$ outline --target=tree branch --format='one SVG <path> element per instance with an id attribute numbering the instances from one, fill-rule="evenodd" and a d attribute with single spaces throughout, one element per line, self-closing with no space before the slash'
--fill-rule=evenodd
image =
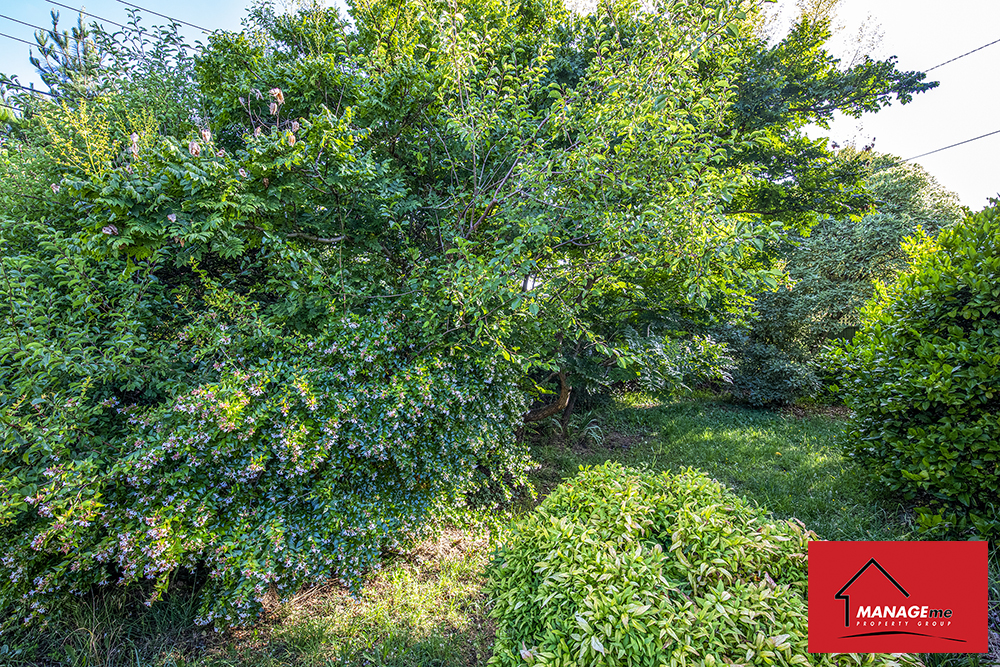
<path id="1" fill-rule="evenodd" d="M 528 423 L 541 421 L 554 415 L 563 410 L 567 407 L 572 389 L 567 383 L 565 371 L 560 371 L 558 375 L 560 383 L 560 393 L 558 399 L 554 402 L 546 406 L 529 411 L 523 415 L 523 422 Z"/>
<path id="2" fill-rule="evenodd" d="M 293 232 L 284 235 L 285 238 L 302 238 L 306 240 L 320 243 L 333 244 L 339 243 L 345 239 L 347 235 L 343 235 L 335 237 L 321 237 L 301 232 Z M 265 233 L 270 231 L 254 225 L 250 225 L 249 228 Z"/>

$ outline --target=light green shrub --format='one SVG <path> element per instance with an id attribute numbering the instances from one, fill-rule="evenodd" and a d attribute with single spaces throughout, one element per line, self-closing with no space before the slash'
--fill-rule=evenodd
<path id="1" fill-rule="evenodd" d="M 654 474 L 610 464 L 585 470 L 556 489 L 537 509 L 519 522 L 490 570 L 490 589 L 496 601 L 492 612 L 498 623 L 493 665 L 608 665 L 835 664 L 830 655 L 807 654 L 807 542 L 816 536 L 795 520 L 775 521 L 704 474 L 691 470 L 676 474 Z M 918 663 L 911 656 L 852 655 L 838 659 L 853 664 Z"/>

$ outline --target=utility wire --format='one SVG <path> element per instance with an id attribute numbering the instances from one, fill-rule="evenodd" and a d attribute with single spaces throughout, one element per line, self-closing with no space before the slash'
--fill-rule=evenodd
<path id="1" fill-rule="evenodd" d="M 38 44 L 16 37 L 0 32 L 0 37 L 8 38 L 28 45 L 33 47 L 38 48 Z"/>
<path id="2" fill-rule="evenodd" d="M 23 111 L 21 108 L 9 105 L 4 103 L 0 103 L 0 106 L 8 108 L 17 111 Z"/>
<path id="3" fill-rule="evenodd" d="M 150 10 L 125 0 L 116 0 L 122 4 L 161 17 L 173 22 L 195 28 L 207 34 L 212 32 L 203 27 Z M 1000 129 L 992 132 L 969 139 L 903 160 L 904 162 L 914 160 L 1000 133 Z M 929 68 L 923 71 L 928 72 L 946 65 L 1000 42 L 1000 38 L 991 42 Z M 71 7 L 52 0 L 45 0 L 50 3 L 106 22 L 124 29 L 124 25 Z M 48 32 L 54 31 L 46 29 L 0 14 L 0 17 L 34 28 Z M 0 35 L 33 46 L 34 44 L 0 32 Z M 15 84 L 9 84 L 23 89 L 48 95 L 52 93 L 47 93 Z M 14 108 L 4 104 L 2 106 Z"/>
<path id="4" fill-rule="evenodd" d="M 904 162 L 913 160 L 949 149 L 958 146 L 978 140 L 993 135 L 1000 134 L 1000 129 L 992 132 L 982 135 L 963 141 L 941 148 L 903 160 Z"/>
<path id="5" fill-rule="evenodd" d="M 968 52 L 941 63 L 923 71 L 928 72 L 967 56 L 986 48 L 995 44 L 1000 43 L 1000 38 L 994 41 L 972 50 Z"/>
<path id="6" fill-rule="evenodd" d="M 121 24 L 84 11 L 81 9 L 76 9 L 68 5 L 63 4 L 54 0 L 45 0 L 50 3 L 62 7 L 71 11 L 79 13 L 116 26 L 125 30 L 126 26 Z"/>
<path id="7" fill-rule="evenodd" d="M 0 18 L 2 18 L 18 23 L 27 27 L 33 28 L 42 31 L 50 33 L 54 32 L 52 29 L 42 28 L 33 24 L 28 23 L 15 18 L 0 14 Z"/>
<path id="8" fill-rule="evenodd" d="M 57 95 L 51 93 L 28 87 L 9 81 L 0 81 L 0 86 L 16 87 L 22 89 L 26 91 L 37 93 L 54 97 L 57 97 Z"/>
<path id="9" fill-rule="evenodd" d="M 124 0 L 116 0 L 120 3 L 151 14 L 165 18 L 176 23 L 195 28 L 207 34 L 211 34 L 212 31 L 210 31 L 200 26 L 184 21 L 179 20 L 157 12 L 149 10 Z M 46 0 L 51 2 L 54 0 Z"/>

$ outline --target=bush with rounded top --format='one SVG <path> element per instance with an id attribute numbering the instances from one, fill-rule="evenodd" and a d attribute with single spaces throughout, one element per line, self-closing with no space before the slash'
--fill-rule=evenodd
<path id="1" fill-rule="evenodd" d="M 310 337 L 272 336 L 240 319 L 234 323 L 221 316 L 201 318 L 181 331 L 179 338 L 200 340 L 198 356 L 215 345 L 224 347 L 218 377 L 154 406 L 128 405 L 114 395 L 98 402 L 88 394 L 50 398 L 13 413 L 13 428 L 0 439 L 0 467 L 9 473 L 0 482 L 0 624 L 46 620 L 71 594 L 81 595 L 117 584 L 148 583 L 152 605 L 180 570 L 203 574 L 197 622 L 224 627 L 253 622 L 269 592 L 287 600 L 303 586 L 334 578 L 356 589 L 388 549 L 400 548 L 421 534 L 434 516 L 451 515 L 478 495 L 507 492 L 523 481 L 528 457 L 512 436 L 526 405 L 507 367 L 457 354 L 449 358 L 416 354 L 397 324 L 384 318 L 351 316 L 329 323 Z M 117 433 L 102 430 L 83 447 L 75 436 L 45 414 L 91 415 L 94 423 L 117 416 Z"/>
<path id="2" fill-rule="evenodd" d="M 610 464 L 585 470 L 556 489 L 537 509 L 519 522 L 490 570 L 490 589 L 495 599 L 493 614 L 498 623 L 493 665 L 612 665 L 835 664 L 835 657 L 807 653 L 807 541 L 816 537 L 796 520 L 777 521 L 698 471 L 656 474 Z M 918 663 L 910 656 L 850 655 L 839 658 L 851 664 L 881 664 Z"/>
<path id="3" fill-rule="evenodd" d="M 868 307 L 864 326 L 852 343 L 835 353 L 842 366 L 839 384 L 847 403 L 855 412 L 849 447 L 881 468 L 882 476 L 892 489 L 928 506 L 917 511 L 924 527 L 976 528 L 980 533 L 997 535 L 1000 525 L 997 513 L 1000 495 L 1000 212 L 995 205 L 941 232 L 936 241 L 924 236 L 907 244 L 912 258 L 909 270 Z"/>

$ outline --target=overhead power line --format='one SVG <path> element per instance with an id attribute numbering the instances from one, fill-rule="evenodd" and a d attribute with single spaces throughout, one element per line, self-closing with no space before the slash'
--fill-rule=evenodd
<path id="1" fill-rule="evenodd" d="M 211 34 L 212 31 L 197 25 L 184 21 L 144 8 L 124 0 L 116 0 L 120 3 L 151 14 L 167 19 L 176 23 L 195 28 L 207 34 Z M 47 0 L 51 2 L 53 0 Z"/>
<path id="2" fill-rule="evenodd" d="M 127 26 L 87 12 L 81 9 L 77 9 L 53 0 L 46 0 L 47 2 L 81 14 L 116 26 L 123 29 Z"/>
<path id="3" fill-rule="evenodd" d="M 9 81 L 0 81 L 0 86 L 15 87 L 27 91 L 41 94 L 53 97 L 57 97 L 57 95 L 47 92 L 32 88 Z"/>
<path id="4" fill-rule="evenodd" d="M 0 32 L 0 37 L 3 37 L 14 40 L 33 47 L 37 48 L 38 46 L 37 44 L 29 41 Z"/>
<path id="5" fill-rule="evenodd" d="M 947 146 L 922 154 L 909 158 L 907 158 L 903 161 L 910 161 L 949 149 L 955 147 L 975 141 L 993 135 L 1000 134 L 1000 129 L 992 132 L 985 134 L 963 141 Z"/>
<path id="6" fill-rule="evenodd" d="M 970 55 L 995 44 L 1000 43 L 1000 38 L 989 43 L 950 59 L 923 71 L 928 72 L 950 63 Z"/>
<path id="7" fill-rule="evenodd" d="M 52 29 L 44 28 L 20 20 L 0 13 L 0 18 L 6 19 L 10 21 L 18 23 L 27 27 L 50 33 L 54 32 Z"/>
<path id="8" fill-rule="evenodd" d="M 23 111 L 21 108 L 17 107 L 4 103 L 0 103 L 0 106 L 8 108 L 17 111 Z"/>

